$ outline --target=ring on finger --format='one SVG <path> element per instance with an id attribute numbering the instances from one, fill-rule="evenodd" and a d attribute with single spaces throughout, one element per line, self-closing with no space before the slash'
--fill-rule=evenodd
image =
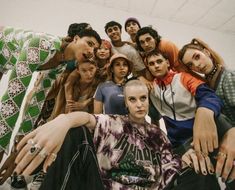
<path id="1" fill-rule="evenodd" d="M 57 154 L 55 153 L 51 153 L 50 157 L 51 155 L 52 159 L 53 163 L 56 159 L 57 158 Z"/>
<path id="2" fill-rule="evenodd" d="M 32 145 L 29 150 L 29 152 L 31 155 L 35 155 L 36 154 L 41 150 L 41 146 L 37 144 L 33 145 Z"/>
<path id="3" fill-rule="evenodd" d="M 222 152 L 218 152 L 217 156 L 222 156 L 220 157 L 226 158 L 227 156 L 227 154 Z"/>
<path id="4" fill-rule="evenodd" d="M 29 139 L 27 142 L 27 144 L 31 145 L 31 146 L 35 145 L 35 141 L 34 143 L 33 139 Z"/>
<path id="5" fill-rule="evenodd" d="M 39 154 L 40 158 L 45 159 L 48 155 L 48 153 L 47 153 L 43 150 L 39 152 Z"/>

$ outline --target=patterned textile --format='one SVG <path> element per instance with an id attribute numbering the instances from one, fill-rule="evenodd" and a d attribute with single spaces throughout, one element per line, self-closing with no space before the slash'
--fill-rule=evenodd
<path id="1" fill-rule="evenodd" d="M 12 132 L 14 128 L 19 115 L 19 113 L 24 96 L 32 77 L 33 72 L 37 70 L 37 68 L 50 60 L 55 55 L 56 51 L 60 51 L 61 41 L 58 37 L 43 33 L 35 33 L 31 31 L 24 31 L 24 30 L 5 27 L 0 32 L 0 72 L 4 73 L 12 69 L 7 90 L 2 97 L 0 107 L 0 151 L 7 151 Z M 41 85 L 43 88 L 37 92 L 32 100 L 35 106 L 30 105 L 26 112 L 27 121 L 39 115 L 44 100 L 47 92 L 51 85 L 58 70 L 53 70 L 48 73 L 48 77 L 43 80 Z M 32 122 L 30 127 L 29 122 L 24 121 L 23 124 L 29 131 L 32 127 Z"/>
<path id="2" fill-rule="evenodd" d="M 94 135 L 94 142 L 97 152 L 97 156 L 101 172 L 102 178 L 107 189 L 137 189 L 141 190 L 148 189 L 162 189 L 170 182 L 172 178 L 180 169 L 180 160 L 171 153 L 171 144 L 165 135 L 157 126 L 149 124 L 146 121 L 145 124 L 138 124 L 130 121 L 128 116 L 110 115 L 100 115 L 95 115 L 97 123 Z"/>
<path id="3" fill-rule="evenodd" d="M 220 80 L 216 89 L 216 93 L 222 100 L 224 105 L 223 106 L 222 113 L 226 115 L 231 121 L 232 125 L 235 126 L 235 71 L 232 71 L 224 70 L 221 76 Z"/>

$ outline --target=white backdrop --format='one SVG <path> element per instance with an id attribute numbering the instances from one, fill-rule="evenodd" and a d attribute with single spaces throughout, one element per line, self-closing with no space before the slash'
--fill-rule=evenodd
<path id="1" fill-rule="evenodd" d="M 234 49 L 235 41 L 235 35 L 231 35 L 202 28 L 194 27 L 178 23 L 170 22 L 164 20 L 153 18 L 138 14 L 134 14 L 114 9 L 91 4 L 74 0 L 0 0 L 0 25 L 5 25 L 27 29 L 31 29 L 37 31 L 41 31 L 61 36 L 66 36 L 68 25 L 75 22 L 89 22 L 96 31 L 100 34 L 102 38 L 107 38 L 107 37 L 104 31 L 104 25 L 109 21 L 114 20 L 120 22 L 123 26 L 126 19 L 131 16 L 138 18 L 142 26 L 151 25 L 156 29 L 157 29 L 160 35 L 176 43 L 179 47 L 188 42 L 194 37 L 199 37 L 204 40 L 213 48 L 218 52 L 219 52 L 224 59 L 227 66 L 228 67 L 233 69 L 235 57 Z M 7 86 L 7 76 L 4 76 L 0 84 L 0 98 Z M 123 28 L 123 39 L 128 39 L 124 29 Z"/>

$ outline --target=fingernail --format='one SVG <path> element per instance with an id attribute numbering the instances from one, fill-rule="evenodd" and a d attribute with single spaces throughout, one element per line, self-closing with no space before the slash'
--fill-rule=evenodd
<path id="1" fill-rule="evenodd" d="M 202 173 L 205 175 L 207 175 L 207 172 L 204 170 Z"/>
<path id="2" fill-rule="evenodd" d="M 214 172 L 211 168 L 209 171 L 210 174 L 213 174 Z"/>
<path id="3" fill-rule="evenodd" d="M 219 173 L 216 173 L 216 176 L 217 178 L 221 176 L 220 175 Z"/>
<path id="4" fill-rule="evenodd" d="M 193 164 L 191 163 L 189 164 L 191 168 L 193 168 Z"/>
<path id="5" fill-rule="evenodd" d="M 235 179 L 230 179 L 226 181 L 228 182 L 226 183 L 230 183 Z"/>
<path id="6" fill-rule="evenodd" d="M 13 176 L 17 176 L 17 172 L 15 170 L 13 173 Z"/>

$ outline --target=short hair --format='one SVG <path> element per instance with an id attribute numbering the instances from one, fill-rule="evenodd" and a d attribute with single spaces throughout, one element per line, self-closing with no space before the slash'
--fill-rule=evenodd
<path id="1" fill-rule="evenodd" d="M 161 56 L 167 60 L 170 60 L 168 59 L 168 55 L 165 53 L 161 52 L 157 50 L 154 50 L 150 52 L 145 55 L 145 63 L 148 64 L 148 58 L 155 55 L 158 56 L 159 55 L 163 55 Z"/>
<path id="2" fill-rule="evenodd" d="M 134 80 L 130 80 L 127 82 L 126 83 L 123 90 L 124 98 L 126 95 L 126 89 L 129 87 L 138 87 L 139 86 L 143 88 L 144 89 L 145 88 L 147 93 L 148 93 L 148 89 L 145 83 L 137 79 L 132 79 Z"/>
<path id="3" fill-rule="evenodd" d="M 115 21 L 111 21 L 107 23 L 106 24 L 104 28 L 105 28 L 106 35 L 107 33 L 107 29 L 110 27 L 116 26 L 115 25 L 119 27 L 120 31 L 122 30 L 122 25 L 119 23 Z"/>
<path id="4" fill-rule="evenodd" d="M 157 46 L 160 43 L 161 39 L 161 37 L 156 30 L 155 31 L 152 27 L 146 26 L 148 27 L 143 27 L 139 29 L 136 35 L 136 40 L 137 48 L 138 50 L 143 52 L 144 51 L 142 47 L 141 46 L 139 39 L 140 36 L 146 34 L 150 34 L 150 36 L 151 36 L 155 39 L 156 43 Z"/>
<path id="5" fill-rule="evenodd" d="M 74 23 L 69 25 L 68 32 L 67 32 L 68 34 L 67 35 L 72 38 L 74 38 L 74 36 L 78 34 L 81 30 L 88 29 L 87 27 L 91 25 L 90 24 L 83 22 L 85 23 Z"/>
<path id="6" fill-rule="evenodd" d="M 139 22 L 136 18 L 132 17 L 128 18 L 125 22 L 124 27 L 125 25 L 125 31 L 128 31 L 126 29 L 127 25 L 129 22 L 133 22 L 137 24 L 140 29 L 141 27 L 141 26 Z"/>
<path id="7" fill-rule="evenodd" d="M 99 34 L 94 30 L 92 29 L 85 29 L 83 30 L 82 30 L 77 34 L 80 38 L 88 36 L 86 37 L 94 37 L 100 45 L 102 41 Z"/>

